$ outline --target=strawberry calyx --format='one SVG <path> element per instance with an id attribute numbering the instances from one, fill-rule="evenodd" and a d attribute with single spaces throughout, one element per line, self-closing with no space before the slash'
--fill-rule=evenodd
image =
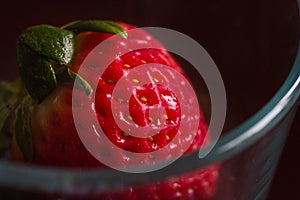
<path id="1" fill-rule="evenodd" d="M 97 32 L 115 34 L 126 38 L 128 33 L 120 26 L 113 22 L 109 21 L 89 20 L 91 21 L 81 21 L 73 22 L 64 26 L 61 28 L 48 25 L 40 25 L 31 27 L 25 30 L 20 36 L 17 43 L 17 62 L 19 69 L 21 78 L 30 96 L 38 103 L 42 102 L 57 86 L 58 84 L 71 82 L 78 78 L 82 89 L 86 90 L 86 94 L 90 94 L 92 90 L 88 83 L 81 77 L 77 74 L 69 69 L 69 68 L 72 63 L 75 46 L 75 36 L 82 32 Z M 69 70 L 65 70 L 66 67 Z"/>

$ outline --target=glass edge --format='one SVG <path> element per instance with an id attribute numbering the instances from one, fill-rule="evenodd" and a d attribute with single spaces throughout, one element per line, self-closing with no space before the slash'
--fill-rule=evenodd
<path id="1" fill-rule="evenodd" d="M 149 180 L 153 181 L 158 180 L 164 177 L 171 176 L 178 173 L 183 173 L 187 170 L 210 164 L 216 161 L 220 161 L 240 151 L 250 145 L 261 137 L 272 127 L 271 124 L 275 124 L 286 115 L 296 102 L 300 94 L 300 45 L 298 44 L 297 54 L 292 68 L 286 80 L 278 91 L 268 103 L 254 115 L 246 121 L 227 133 L 225 136 L 218 141 L 208 156 L 202 159 L 194 166 L 183 167 L 177 171 L 174 166 L 177 164 L 181 166 L 199 156 L 197 152 L 178 160 L 174 164 L 156 172 L 147 173 L 143 175 L 143 180 Z M 141 176 L 141 174 L 131 174 L 120 172 L 113 170 L 91 170 L 83 173 L 82 170 L 72 169 L 52 169 L 37 166 L 17 165 L 4 160 L 0 160 L 0 170 L 16 176 L 27 174 L 31 176 L 39 176 L 38 182 L 31 178 L 26 180 L 26 184 L 30 185 L 30 183 L 40 184 L 40 181 L 48 181 L 49 177 L 53 177 L 51 179 L 53 183 L 61 182 L 63 185 L 65 177 L 66 178 L 77 181 L 74 182 L 81 182 L 78 180 L 92 180 L 93 182 L 100 179 L 104 183 L 111 186 L 120 187 L 124 184 L 138 184 L 134 179 L 135 179 Z M 3 175 L 0 175 L 0 185 L 6 181 Z M 297 0 L 299 15 L 299 10 L 300 0 Z M 57 189 L 53 188 L 55 191 L 60 188 L 61 185 L 57 185 Z M 120 179 L 124 180 L 126 182 L 120 183 Z M 14 180 L 9 181 L 13 184 Z M 109 180 L 108 183 L 104 181 Z"/>

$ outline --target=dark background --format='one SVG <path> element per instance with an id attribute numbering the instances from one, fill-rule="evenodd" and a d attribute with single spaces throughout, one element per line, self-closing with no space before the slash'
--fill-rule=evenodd
<path id="1" fill-rule="evenodd" d="M 218 51 L 219 46 L 226 48 L 231 45 L 241 48 L 236 50 L 237 54 L 234 63 L 245 63 L 241 58 L 247 58 L 246 71 L 253 64 L 250 55 L 260 56 L 276 47 L 278 50 L 271 55 L 275 57 L 285 56 L 287 60 L 277 63 L 279 67 L 273 69 L 279 73 L 287 74 L 288 69 L 280 69 L 280 64 L 288 64 L 292 65 L 297 46 L 296 41 L 299 37 L 299 29 L 293 28 L 298 24 L 298 18 L 295 14 L 297 10 L 295 0 L 278 0 L 261 2 L 257 1 L 229 1 L 209 0 L 198 1 L 197 6 L 191 4 L 192 1 L 153 1 L 147 0 L 143 1 L 117 0 L 104 2 L 99 0 L 94 2 L 84 1 L 80 2 L 74 1 L 22 1 L 18 2 L 12 1 L 1 7 L 1 28 L 0 35 L 2 48 L 0 48 L 1 56 L 0 79 L 11 80 L 17 75 L 15 60 L 15 45 L 18 35 L 27 27 L 43 23 L 59 26 L 78 19 L 115 19 L 142 26 L 159 26 L 171 28 L 184 32 L 192 37 L 201 38 L 199 42 L 205 46 L 216 59 L 217 65 L 231 65 L 230 61 L 225 59 L 229 57 L 228 50 Z M 295 199 L 300 199 L 299 189 L 300 185 L 300 161 L 299 157 L 300 137 L 300 112 L 298 111 L 285 147 L 282 156 L 270 193 L 268 200 Z M 236 117 L 244 120 L 263 104 L 257 104 L 253 103 L 253 108 L 245 115 Z M 258 59 L 261 65 L 270 65 L 272 57 Z M 278 35 L 277 41 L 279 46 L 272 44 L 272 32 Z M 243 43 L 260 51 L 242 49 L 241 43 Z M 284 79 L 272 83 L 275 89 L 281 85 Z M 260 96 L 266 101 L 274 94 L 271 90 L 266 97 Z M 264 10 L 273 9 L 273 13 L 265 15 Z M 257 21 L 261 24 L 256 32 L 250 27 L 257 27 Z M 286 15 L 283 19 L 275 19 L 281 15 Z M 253 90 L 257 87 L 264 87 L 253 84 Z M 250 22 L 244 26 L 243 20 Z M 205 18 L 206 13 L 210 13 L 209 17 Z M 204 18 L 199 21 L 199 15 Z M 229 31 L 224 36 L 223 31 Z M 224 41 L 219 38 L 226 37 Z M 279 16 L 275 12 L 280 12 Z M 245 96 L 246 100 L 250 97 Z M 209 12 L 206 7 L 210 8 Z"/>

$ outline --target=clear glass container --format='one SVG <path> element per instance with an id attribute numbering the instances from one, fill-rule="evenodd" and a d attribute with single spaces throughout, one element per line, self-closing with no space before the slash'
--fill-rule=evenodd
<path id="1" fill-rule="evenodd" d="M 223 78 L 228 99 L 226 121 L 223 133 L 211 152 L 203 159 L 198 159 L 198 152 L 183 157 L 167 167 L 157 171 L 139 174 L 134 174 L 111 170 L 88 170 L 53 168 L 16 164 L 4 159 L 0 161 L 0 199 L 123 199 L 124 191 L 140 188 L 187 174 L 209 167 L 217 167 L 216 186 L 212 196 L 208 198 L 191 196 L 191 199 L 236 200 L 262 200 L 266 198 L 279 159 L 299 102 L 300 86 L 300 54 L 298 50 L 299 42 L 299 16 L 298 1 L 271 0 L 240 1 L 236 0 L 224 1 L 155 1 L 147 1 L 131 3 L 126 1 L 122 6 L 116 6 L 117 1 L 106 2 L 100 8 L 95 5 L 82 5 L 70 10 L 70 14 L 62 19 L 56 19 L 55 23 L 59 25 L 72 20 L 77 13 L 78 18 L 112 18 L 141 26 L 149 26 L 164 27 L 177 30 L 188 35 L 198 41 L 209 53 L 217 65 Z M 210 102 L 209 95 L 204 93 L 199 100 L 204 106 L 205 117 L 209 120 L 210 116 Z M 157 199 L 149 189 L 149 193 L 143 193 L 136 199 Z M 79 13 L 80 7 L 89 8 L 89 12 Z M 1 68 L 2 79 L 7 71 Z M 61 3 L 61 8 L 67 8 L 67 3 Z"/>

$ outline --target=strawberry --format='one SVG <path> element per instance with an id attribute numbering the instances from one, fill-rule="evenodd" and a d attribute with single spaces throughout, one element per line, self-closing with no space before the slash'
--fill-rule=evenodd
<path id="1" fill-rule="evenodd" d="M 130 78 L 129 74 L 143 64 L 154 64 L 167 66 L 181 75 L 185 76 L 181 68 L 172 57 L 157 40 L 147 33 L 141 30 L 137 31 L 134 36 L 126 38 L 126 32 L 136 27 L 119 22 L 87 21 L 72 23 L 62 28 L 55 28 L 46 26 L 36 27 L 27 31 L 21 35 L 18 45 L 18 58 L 21 77 L 28 92 L 34 101 L 29 100 L 24 103 L 24 107 L 30 107 L 28 120 L 24 122 L 17 117 L 16 127 L 29 127 L 27 135 L 14 131 L 10 150 L 12 159 L 23 162 L 28 161 L 34 164 L 65 167 L 106 167 L 91 155 L 82 142 L 73 118 L 73 111 L 80 113 L 78 124 L 87 132 L 87 136 L 92 141 L 97 132 L 87 125 L 87 122 L 99 123 L 106 137 L 116 146 L 126 151 L 137 153 L 149 153 L 157 151 L 171 144 L 179 130 L 182 115 L 181 108 L 179 97 L 171 89 L 164 85 L 161 73 L 171 82 L 177 82 L 176 78 L 157 68 L 156 74 L 148 76 L 154 82 L 142 84 L 133 91 L 123 91 L 124 96 L 127 92 L 131 93 L 128 103 L 129 113 L 124 113 L 124 103 L 122 98 L 115 99 L 113 93 L 119 81 L 125 77 Z M 107 198 L 116 199 L 120 197 L 130 199 L 205 199 L 210 197 L 214 194 L 218 170 L 215 165 L 192 173 L 173 178 L 157 183 L 110 194 L 102 194 Z M 192 138 L 189 125 L 183 127 L 184 133 L 174 149 L 188 153 L 201 147 L 207 134 L 207 128 L 200 109 L 197 131 Z M 100 76 L 97 70 L 102 67 L 94 53 L 94 48 L 106 39 L 111 38 L 112 34 L 117 34 L 121 36 L 106 46 L 105 52 L 101 52 L 103 60 L 111 55 L 115 58 L 105 69 Z M 144 131 L 139 132 L 142 137 L 131 136 L 118 125 L 114 117 L 121 119 L 121 123 L 138 125 L 140 127 L 156 127 L 158 131 L 149 137 Z M 133 50 L 118 56 L 111 53 L 130 49 L 140 43 L 146 43 L 161 48 L 142 48 Z M 102 145 L 100 150 L 109 152 L 112 159 L 119 157 L 123 159 L 120 165 L 126 165 L 126 155 L 118 155 L 114 152 L 110 151 L 110 147 Z M 126 83 L 123 87 L 130 88 L 141 81 L 139 76 Z M 30 37 L 31 35 L 46 34 L 50 33 L 50 41 Z M 79 88 L 73 90 L 72 84 L 75 77 L 79 78 L 81 84 Z M 156 105 L 161 106 L 163 113 L 154 113 L 149 109 Z M 87 96 L 93 91 L 89 84 L 96 85 L 94 100 Z M 45 69 L 37 71 L 31 57 L 37 57 L 38 66 Z M 92 57 L 92 66 L 86 66 L 85 61 L 88 56 Z M 142 163 L 146 164 L 151 162 L 151 156 L 145 156 Z M 165 154 L 161 154 L 161 159 L 173 154 L 171 148 Z M 23 106 L 15 108 L 20 115 L 27 112 L 22 110 Z M 37 91 L 32 88 L 40 83 L 42 89 Z M 57 37 L 63 39 L 58 42 L 51 42 L 52 36 L 54 41 Z M 111 108 L 113 104 L 120 111 L 114 112 Z M 191 99 L 192 94 L 188 94 L 182 98 Z M 44 51 L 41 47 L 47 46 L 51 46 Z M 96 115 L 97 122 L 91 115 Z M 182 146 L 189 144 L 187 149 Z M 52 54 L 53 50 L 58 54 Z M 64 49 L 60 53 L 59 49 Z"/>

